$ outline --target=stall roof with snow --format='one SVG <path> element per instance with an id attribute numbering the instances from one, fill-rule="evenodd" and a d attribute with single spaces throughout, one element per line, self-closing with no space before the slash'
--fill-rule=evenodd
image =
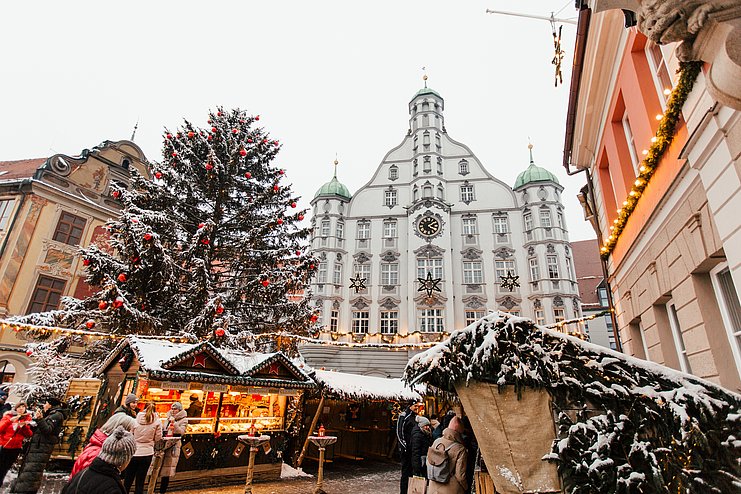
<path id="1" fill-rule="evenodd" d="M 653 363 L 621 354 L 536 325 L 530 320 L 499 312 L 491 314 L 464 329 L 452 333 L 447 340 L 413 357 L 405 370 L 403 378 L 408 383 L 424 382 L 448 392 L 465 389 L 467 383 L 481 382 L 499 385 L 502 392 L 511 384 L 515 390 L 545 389 L 557 414 L 556 424 L 558 433 L 551 450 L 542 460 L 556 462 L 567 493 L 610 492 L 741 492 L 741 396 L 705 380 Z"/>
<path id="2" fill-rule="evenodd" d="M 139 365 L 139 369 L 153 379 L 175 381 L 212 383 L 264 387 L 276 387 L 302 389 L 316 388 L 316 384 L 309 375 L 295 365 L 282 352 L 270 353 L 258 353 L 227 349 L 219 349 L 209 342 L 191 343 L 175 343 L 165 340 L 136 337 L 132 336 L 125 339 L 117 346 L 102 365 L 100 371 L 104 372 L 113 365 L 121 360 L 127 352 L 132 352 Z"/>
<path id="3" fill-rule="evenodd" d="M 400 379 L 358 375 L 333 371 L 315 370 L 313 376 L 319 387 L 328 398 L 336 398 L 346 400 L 389 400 L 402 402 L 421 401 L 423 396 L 416 390 L 405 385 Z M 418 384 L 417 388 L 424 388 Z"/>

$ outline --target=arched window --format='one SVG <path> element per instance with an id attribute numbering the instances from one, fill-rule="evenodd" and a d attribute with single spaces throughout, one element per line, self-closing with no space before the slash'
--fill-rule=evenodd
<path id="1" fill-rule="evenodd" d="M 468 174 L 469 172 L 469 166 L 467 161 L 462 159 L 459 163 L 459 174 L 464 175 Z"/>
<path id="2" fill-rule="evenodd" d="M 392 165 L 389 169 L 389 177 L 387 177 L 391 180 L 395 180 L 398 179 L 398 168 L 396 165 Z"/>

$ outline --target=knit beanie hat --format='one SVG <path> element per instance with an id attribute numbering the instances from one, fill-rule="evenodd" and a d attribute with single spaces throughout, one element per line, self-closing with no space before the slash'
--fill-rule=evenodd
<path id="1" fill-rule="evenodd" d="M 48 397 L 44 400 L 47 402 L 53 407 L 57 407 L 61 406 L 62 402 L 58 398 L 54 397 Z"/>
<path id="2" fill-rule="evenodd" d="M 172 409 L 178 410 L 179 411 L 183 410 L 183 405 L 179 402 L 174 402 L 172 405 Z"/>
<path id="3" fill-rule="evenodd" d="M 118 426 L 103 443 L 102 447 L 98 456 L 102 460 L 119 468 L 127 464 L 136 451 L 136 442 L 132 433 L 126 431 L 122 426 Z"/>
<path id="4" fill-rule="evenodd" d="M 423 416 L 417 416 L 416 420 L 420 428 L 427 425 L 430 425 L 430 420 Z"/>
<path id="5" fill-rule="evenodd" d="M 136 395 L 132 393 L 130 394 L 128 394 L 125 399 L 125 405 L 127 406 L 133 403 L 139 402 L 138 401 L 138 399 Z"/>

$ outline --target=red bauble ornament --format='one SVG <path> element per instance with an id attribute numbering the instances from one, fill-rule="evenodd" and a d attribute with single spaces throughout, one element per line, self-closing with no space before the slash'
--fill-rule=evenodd
<path id="1" fill-rule="evenodd" d="M 265 287 L 267 287 L 268 286 L 270 282 L 268 280 L 264 280 L 260 283 Z"/>
<path id="2" fill-rule="evenodd" d="M 268 140 L 267 139 L 263 139 L 262 142 L 263 144 L 267 144 L 268 142 Z"/>
<path id="3" fill-rule="evenodd" d="M 216 128 L 218 127 L 212 127 L 212 129 L 211 129 L 213 133 L 216 133 L 218 129 Z"/>
<path id="4" fill-rule="evenodd" d="M 189 131 L 187 134 L 189 138 L 193 138 L 195 135 L 195 133 L 193 131 Z"/>
<path id="5" fill-rule="evenodd" d="M 242 157 L 246 156 L 247 152 L 245 149 L 240 149 L 239 153 Z"/>
<path id="6" fill-rule="evenodd" d="M 310 320 L 311 320 L 312 323 L 314 323 L 318 320 L 318 316 L 316 315 L 312 315 Z"/>
<path id="7" fill-rule="evenodd" d="M 167 133 L 166 136 L 167 139 L 171 139 L 172 138 L 172 134 L 171 133 Z"/>
<path id="8" fill-rule="evenodd" d="M 218 111 L 217 114 L 217 116 L 221 116 L 224 114 L 220 111 Z"/>
<path id="9" fill-rule="evenodd" d="M 176 138 L 180 139 L 181 138 L 181 134 L 179 133 L 177 133 L 176 136 Z"/>
<path id="10" fill-rule="evenodd" d="M 88 329 L 92 329 L 95 325 L 95 321 L 92 320 L 88 320 L 85 324 L 85 325 Z"/>
<path id="11" fill-rule="evenodd" d="M 199 223 L 198 228 L 200 229 L 204 227 L 205 225 L 205 223 Z"/>
<path id="12" fill-rule="evenodd" d="M 90 259 L 83 259 L 82 263 L 84 267 L 85 266 L 89 266 L 91 263 Z"/>
<path id="13" fill-rule="evenodd" d="M 303 214 L 299 214 L 298 216 L 298 220 L 302 221 L 304 219 L 304 215 Z"/>
<path id="14" fill-rule="evenodd" d="M 223 337 L 225 334 L 225 330 L 221 328 L 219 328 L 215 330 L 215 335 L 218 337 Z"/>
<path id="15" fill-rule="evenodd" d="M 237 130 L 239 129 L 233 128 L 231 132 L 236 135 L 239 131 Z"/>
<path id="16" fill-rule="evenodd" d="M 252 178 L 252 174 L 250 172 L 246 172 L 244 176 L 248 179 Z"/>
<path id="17" fill-rule="evenodd" d="M 158 171 L 159 172 L 155 172 L 155 178 L 160 179 L 162 178 L 162 173 Z"/>
<path id="18" fill-rule="evenodd" d="M 284 221 L 283 220 L 282 218 L 278 218 L 277 220 L 277 224 L 282 225 Z"/>
<path id="19" fill-rule="evenodd" d="M 140 258 L 136 256 L 132 256 L 131 258 L 131 262 L 134 263 L 135 263 L 139 262 Z"/>
<path id="20" fill-rule="evenodd" d="M 151 233 L 145 233 L 143 237 L 145 241 L 150 241 L 153 237 Z"/>
<path id="21" fill-rule="evenodd" d="M 284 175 L 285 171 L 283 169 L 279 169 L 278 172 L 280 175 Z"/>
<path id="22" fill-rule="evenodd" d="M 32 350 L 28 350 L 24 353 L 29 357 L 33 355 L 33 351 Z"/>
<path id="23" fill-rule="evenodd" d="M 224 307 L 220 305 L 218 306 L 217 306 L 215 310 L 216 314 L 222 314 L 224 311 Z"/>
<path id="24" fill-rule="evenodd" d="M 279 187 L 278 185 L 274 185 L 273 188 L 273 189 L 275 192 L 279 191 Z"/>
<path id="25" fill-rule="evenodd" d="M 255 116 L 255 120 L 258 121 L 260 120 L 260 115 L 256 115 L 258 116 Z"/>
<path id="26" fill-rule="evenodd" d="M 297 203 L 296 202 L 292 202 L 291 205 L 292 208 L 296 208 L 297 207 Z"/>
<path id="27" fill-rule="evenodd" d="M 210 241 L 208 238 L 203 238 L 201 241 L 202 244 L 207 245 L 211 242 Z"/>
<path id="28" fill-rule="evenodd" d="M 112 194 L 113 197 L 117 199 L 118 198 L 120 197 L 120 192 L 118 191 L 113 191 Z"/>
<path id="29" fill-rule="evenodd" d="M 127 280 L 127 275 L 124 273 L 120 273 L 117 278 L 119 282 L 126 282 Z"/>
<path id="30" fill-rule="evenodd" d="M 296 256 L 300 256 L 301 255 L 301 251 L 297 250 L 295 253 Z"/>
<path id="31" fill-rule="evenodd" d="M 212 136 L 210 133 L 207 137 L 207 141 L 211 141 L 212 140 Z"/>
<path id="32" fill-rule="evenodd" d="M 211 163 L 207 163 L 205 166 L 206 170 L 209 171 L 213 169 L 213 165 Z"/>
<path id="33" fill-rule="evenodd" d="M 173 157 L 177 157 L 178 154 L 177 151 L 172 151 L 171 156 Z"/>
<path id="34" fill-rule="evenodd" d="M 276 147 L 279 146 L 279 141 L 275 140 L 277 141 L 274 141 L 274 144 Z"/>
<path id="35" fill-rule="evenodd" d="M 249 143 L 253 143 L 254 141 L 251 139 L 247 139 L 248 144 Z"/>
<path id="36" fill-rule="evenodd" d="M 124 302 L 124 299 L 121 297 L 117 297 L 112 304 L 114 308 L 116 308 L 117 309 L 122 307 Z"/>
<path id="37" fill-rule="evenodd" d="M 98 306 L 99 310 L 104 310 L 106 309 L 108 305 L 107 301 L 103 300 L 100 300 Z"/>
<path id="38" fill-rule="evenodd" d="M 310 264 L 309 267 L 310 270 L 314 270 L 315 268 L 315 264 Z"/>

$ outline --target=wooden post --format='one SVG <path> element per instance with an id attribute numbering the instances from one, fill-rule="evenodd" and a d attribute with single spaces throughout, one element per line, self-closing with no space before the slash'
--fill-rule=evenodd
<path id="1" fill-rule="evenodd" d="M 250 450 L 248 466 L 247 477 L 245 487 L 244 494 L 252 494 L 252 483 L 254 471 L 254 467 L 256 454 L 258 450 L 258 447 L 250 447 Z"/>
<path id="2" fill-rule="evenodd" d="M 317 484 L 315 489 L 314 494 L 325 494 L 325 491 L 323 489 L 323 469 L 325 454 L 325 447 L 319 447 L 319 465 L 317 477 Z"/>
<path id="3" fill-rule="evenodd" d="M 163 462 L 164 450 L 160 451 L 156 451 L 154 455 L 151 469 L 151 473 L 148 484 L 147 489 L 147 494 L 153 494 L 157 483 Z"/>
<path id="4" fill-rule="evenodd" d="M 299 457 L 296 464 L 296 468 L 300 467 L 307 451 L 309 442 L 309 438 L 312 434 L 315 428 L 322 410 L 325 398 L 324 393 L 322 393 L 317 409 L 312 421 L 305 440 Z"/>

